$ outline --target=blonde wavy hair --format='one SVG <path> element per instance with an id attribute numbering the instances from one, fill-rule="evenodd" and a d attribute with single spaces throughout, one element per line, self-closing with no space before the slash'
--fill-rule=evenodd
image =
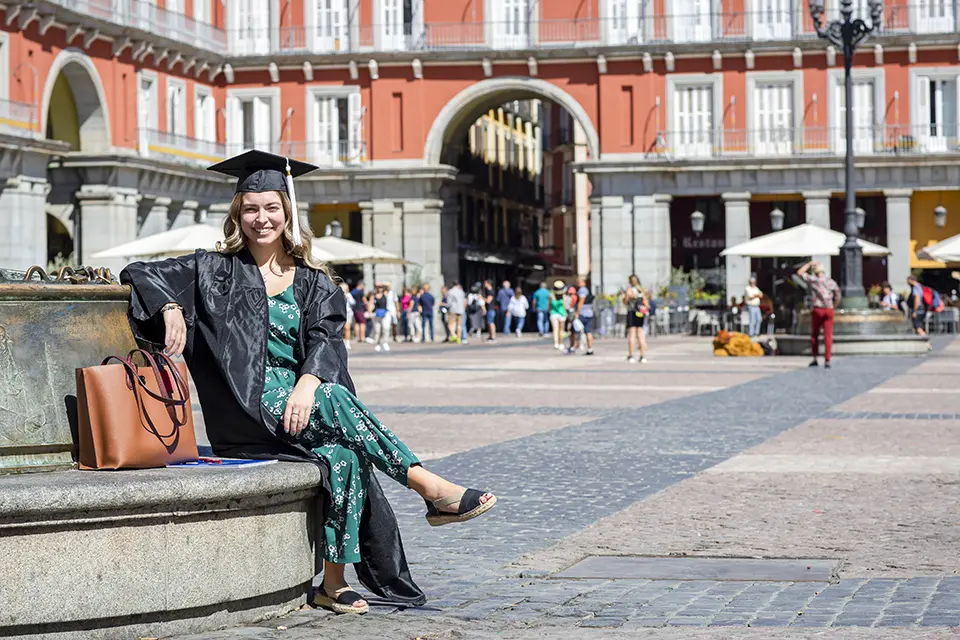
<path id="1" fill-rule="evenodd" d="M 292 205 L 286 193 L 280 191 L 276 191 L 280 199 L 285 216 L 285 225 L 282 242 L 285 250 L 288 255 L 301 260 L 309 267 L 321 271 L 333 279 L 333 275 L 326 264 L 316 259 L 310 250 L 314 236 L 309 224 L 300 224 L 301 246 L 295 246 L 293 242 L 292 215 Z M 247 239 L 241 228 L 240 219 L 244 193 L 236 193 L 230 207 L 228 216 L 224 220 L 223 229 L 225 240 L 217 243 L 217 251 L 226 254 L 232 254 L 237 253 L 247 247 Z"/>

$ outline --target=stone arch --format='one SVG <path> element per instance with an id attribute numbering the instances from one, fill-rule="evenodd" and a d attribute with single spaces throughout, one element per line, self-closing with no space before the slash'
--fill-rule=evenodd
<path id="1" fill-rule="evenodd" d="M 72 95 L 76 119 L 76 124 L 68 123 L 64 126 L 72 127 L 76 125 L 76 137 L 79 144 L 79 151 L 98 153 L 107 152 L 112 148 L 109 116 L 106 96 L 102 82 L 93 62 L 83 51 L 75 48 L 69 48 L 62 51 L 55 59 L 49 71 L 45 82 L 42 106 L 42 132 L 48 132 L 51 102 L 55 86 L 62 75 Z"/>
<path id="2" fill-rule="evenodd" d="M 513 100 L 546 99 L 555 102 L 565 108 L 583 128 L 586 134 L 588 150 L 592 158 L 599 158 L 600 150 L 598 133 L 590 117 L 581 104 L 568 93 L 550 82 L 538 78 L 511 76 L 487 79 L 470 85 L 458 93 L 440 112 L 435 119 L 428 134 L 425 146 L 424 159 L 427 164 L 434 165 L 443 162 L 443 151 L 448 142 L 454 139 L 488 110 Z"/>

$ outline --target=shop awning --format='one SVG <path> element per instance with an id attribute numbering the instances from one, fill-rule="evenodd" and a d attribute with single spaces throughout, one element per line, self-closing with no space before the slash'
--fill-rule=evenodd
<path id="1" fill-rule="evenodd" d="M 415 264 L 408 260 L 379 248 L 332 235 L 313 239 L 312 252 L 317 259 L 330 264 Z"/>
<path id="2" fill-rule="evenodd" d="M 225 239 L 221 228 L 206 224 L 193 224 L 137 239 L 94 254 L 90 257 L 95 259 L 112 258 L 163 258 L 180 256 L 192 253 L 198 249 L 214 250 L 217 243 Z"/>
<path id="3" fill-rule="evenodd" d="M 794 227 L 755 238 L 722 251 L 720 256 L 740 256 L 756 258 L 801 257 L 824 255 L 837 256 L 840 252 L 840 247 L 845 243 L 845 234 L 811 224 L 803 224 Z M 863 240 L 857 240 L 865 256 L 886 256 L 891 253 L 888 248 Z"/>

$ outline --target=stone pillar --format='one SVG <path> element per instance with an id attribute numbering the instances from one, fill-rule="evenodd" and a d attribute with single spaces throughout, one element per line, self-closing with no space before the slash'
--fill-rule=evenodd
<path id="1" fill-rule="evenodd" d="M 825 228 L 830 230 L 830 209 L 831 191 L 809 191 L 801 193 L 805 200 L 805 222 L 811 224 Z M 830 276 L 832 271 L 831 266 L 831 256 L 820 255 L 822 256 L 812 256 L 813 259 L 822 263 L 824 267 L 826 275 Z"/>
<path id="2" fill-rule="evenodd" d="M 196 224 L 197 211 L 199 204 L 197 201 L 187 200 L 172 203 L 168 217 L 170 220 L 170 229 L 174 229 L 189 226 Z"/>
<path id="3" fill-rule="evenodd" d="M 140 220 L 138 236 L 144 237 L 163 232 L 168 230 L 168 218 L 171 199 L 167 197 L 158 197 L 152 200 L 142 199 L 138 207 L 138 220 L 142 215 L 142 220 Z"/>
<path id="4" fill-rule="evenodd" d="M 602 210 L 599 201 L 590 200 L 590 263 L 589 268 L 591 275 L 591 284 L 594 291 L 600 290 L 604 292 L 608 292 L 607 285 L 608 283 L 605 277 L 603 260 L 600 248 L 601 244 L 600 232 L 601 224 L 600 219 Z"/>
<path id="5" fill-rule="evenodd" d="M 657 246 L 657 239 L 656 224 L 659 213 L 658 204 L 654 196 L 634 196 L 632 204 L 632 218 L 630 231 L 623 240 L 630 243 L 629 249 L 631 254 L 628 276 L 620 279 L 617 283 L 618 288 L 626 286 L 629 273 L 635 273 L 639 277 L 643 287 L 655 290 L 658 273 L 657 266 L 660 252 Z"/>
<path id="6" fill-rule="evenodd" d="M 373 234 L 374 232 L 373 203 L 369 201 L 359 202 L 361 213 L 362 241 L 365 244 L 370 245 L 374 244 Z M 372 291 L 376 277 L 376 272 L 375 265 L 367 264 L 363 264 L 363 279 L 365 283 L 365 287 L 367 291 Z"/>
<path id="7" fill-rule="evenodd" d="M 47 246 L 47 226 L 45 202 L 48 185 L 45 180 L 23 176 L 17 176 L 7 180 L 0 194 L 0 209 L 3 213 L 6 222 L 4 230 L 0 237 L 0 267 L 24 270 L 36 264 L 46 269 L 48 263 Z"/>
<path id="8" fill-rule="evenodd" d="M 439 285 L 448 284 L 460 279 L 459 231 L 460 211 L 461 202 L 458 192 L 443 195 L 443 207 L 440 220 L 441 260 L 441 275 L 444 281 Z M 431 286 L 436 293 L 441 290 L 431 280 Z"/>
<path id="9" fill-rule="evenodd" d="M 206 223 L 219 229 L 222 229 L 224 221 L 229 214 L 231 203 L 227 202 L 228 203 L 216 203 L 212 204 L 207 207 L 207 216 Z"/>
<path id="10" fill-rule="evenodd" d="M 887 257 L 887 279 L 892 285 L 895 291 L 902 289 L 910 272 L 911 208 L 912 189 L 894 189 L 883 191 L 886 201 L 886 212 L 887 232 L 886 245 L 892 253 Z"/>
<path id="11" fill-rule="evenodd" d="M 593 254 L 595 267 L 599 261 L 601 273 L 596 280 L 597 286 L 601 286 L 604 293 L 612 293 L 625 286 L 626 280 L 633 269 L 633 228 L 632 224 L 633 202 L 626 202 L 622 196 L 602 196 L 591 199 L 592 208 L 598 212 L 594 233 L 598 236 L 597 249 Z"/>
<path id="12" fill-rule="evenodd" d="M 657 288 L 669 285 L 672 266 L 672 240 L 670 206 L 673 197 L 668 194 L 654 194 L 654 201 L 653 239 L 655 260 L 655 277 L 651 285 L 656 284 Z M 653 289 L 653 294 L 657 295 L 657 290 Z"/>
<path id="13" fill-rule="evenodd" d="M 591 248 L 590 223 L 591 211 L 589 197 L 589 180 L 587 174 L 582 172 L 575 172 L 573 176 L 575 223 L 575 240 L 576 248 L 575 265 L 578 274 L 585 275 L 591 270 Z M 574 162 L 584 162 L 588 160 L 587 139 L 583 127 L 574 118 Z"/>
<path id="14" fill-rule="evenodd" d="M 77 262 L 84 265 L 109 267 L 117 275 L 128 260 L 122 259 L 96 259 L 89 257 L 96 253 L 133 240 L 137 239 L 137 219 L 139 195 L 135 189 L 115 187 L 103 185 L 83 185 L 76 195 L 80 203 L 79 243 L 81 251 Z"/>
<path id="15" fill-rule="evenodd" d="M 364 221 L 364 242 L 399 256 L 404 256 L 403 204 L 389 199 L 376 199 L 368 203 L 361 203 L 361 210 L 365 209 L 366 204 L 369 208 L 369 237 L 366 215 Z M 396 291 L 403 286 L 404 278 L 404 270 L 402 265 L 381 265 L 373 265 L 369 280 L 391 281 Z"/>
<path id="16" fill-rule="evenodd" d="M 721 195 L 725 206 L 725 247 L 731 247 L 747 241 L 751 238 L 750 221 L 750 204 L 751 194 L 747 192 L 739 193 L 725 193 Z M 750 274 L 750 258 L 737 256 L 725 256 L 726 276 L 726 290 L 725 295 L 728 300 L 732 295 L 742 299 L 744 289 L 748 283 Z"/>
<path id="17" fill-rule="evenodd" d="M 428 282 L 435 291 L 440 289 L 444 284 L 442 227 L 444 207 L 444 202 L 439 199 L 413 199 L 402 202 L 402 223 L 404 234 L 403 250 L 405 258 L 418 264 L 407 267 L 407 275 L 413 275 L 414 270 L 419 270 L 419 279 L 424 282 Z"/>

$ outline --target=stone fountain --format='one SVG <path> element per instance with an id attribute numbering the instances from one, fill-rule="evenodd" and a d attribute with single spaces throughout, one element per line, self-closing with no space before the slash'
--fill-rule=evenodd
<path id="1" fill-rule="evenodd" d="M 279 463 L 241 470 L 221 469 L 118 471 L 77 471 L 75 463 L 75 368 L 99 364 L 106 355 L 125 354 L 136 346 L 126 318 L 130 292 L 105 269 L 63 269 L 53 278 L 35 266 L 25 272 L 0 270 L 0 554 L 5 560 L 0 589 L 0 636 L 7 638 L 113 638 L 154 637 L 199 632 L 282 614 L 304 603 L 316 570 L 312 536 L 320 474 L 313 464 Z"/>
<path id="2" fill-rule="evenodd" d="M 833 354 L 841 356 L 856 355 L 926 355 L 929 350 L 929 343 L 926 338 L 916 335 L 902 312 L 894 310 L 847 308 L 837 308 L 835 312 Z M 795 334 L 777 335 L 777 344 L 781 355 L 795 355 L 812 356 L 811 333 L 811 320 L 809 310 L 804 310 L 800 315 Z M 823 342 L 821 334 L 819 355 L 823 355 Z"/>

